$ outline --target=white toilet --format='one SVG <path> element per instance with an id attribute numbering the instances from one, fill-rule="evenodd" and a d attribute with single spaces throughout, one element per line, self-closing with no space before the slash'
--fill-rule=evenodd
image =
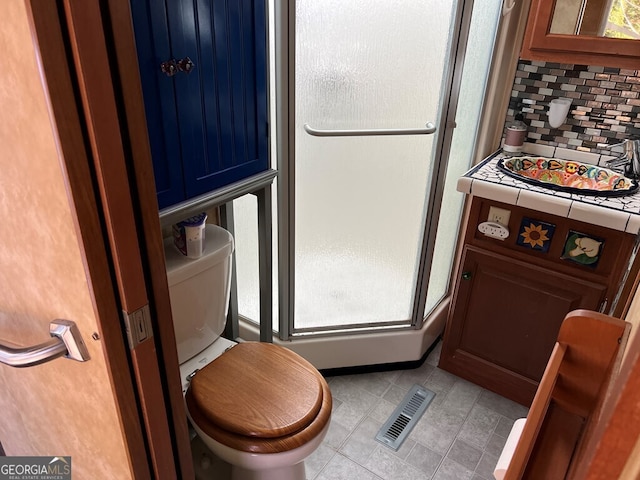
<path id="1" fill-rule="evenodd" d="M 304 461 L 321 443 L 328 430 L 332 403 L 331 394 L 324 378 L 309 362 L 286 348 L 267 343 L 252 342 L 234 343 L 220 336 L 224 329 L 229 301 L 233 239 L 229 232 L 213 224 L 205 227 L 205 246 L 203 256 L 197 259 L 189 259 L 179 252 L 170 238 L 165 240 L 165 253 L 172 312 L 187 412 L 193 428 L 214 454 L 231 465 L 233 480 L 305 480 Z"/>

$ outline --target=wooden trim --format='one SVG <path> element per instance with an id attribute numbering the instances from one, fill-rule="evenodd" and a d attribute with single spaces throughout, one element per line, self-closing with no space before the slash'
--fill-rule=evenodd
<path id="1" fill-rule="evenodd" d="M 629 56 L 619 53 L 619 45 L 606 45 L 606 49 L 600 48 L 600 43 L 613 39 L 586 39 L 572 38 L 566 35 L 553 35 L 549 34 L 544 46 L 540 45 L 534 46 L 524 46 L 520 57 L 526 60 L 551 62 L 567 64 L 592 65 L 637 70 L 640 66 L 640 58 Z M 580 49 L 588 50 L 589 48 L 601 50 L 609 50 L 609 53 L 589 53 L 571 50 Z"/>
<path id="2" fill-rule="evenodd" d="M 633 456 L 640 434 L 640 409 L 638 409 L 638 398 L 640 398 L 640 335 L 635 335 L 628 348 L 629 350 L 621 368 L 620 372 L 610 391 L 609 397 L 602 409 L 601 420 L 596 427 L 593 436 L 598 440 L 590 455 L 585 455 L 582 468 L 574 478 L 589 480 L 608 480 L 616 478 L 637 478 L 638 462 Z M 636 474 L 629 477 L 623 477 L 621 473 L 635 470 Z"/>
<path id="3" fill-rule="evenodd" d="M 568 473 L 567 478 L 571 479 L 584 477 L 584 459 L 588 459 L 592 458 L 599 439 L 596 435 L 599 426 L 603 419 L 603 414 L 604 408 L 609 401 L 612 394 L 612 388 L 620 371 L 621 365 L 631 328 L 631 324 L 625 321 L 625 327 L 620 342 L 617 354 L 612 360 L 608 377 L 602 384 L 595 407 L 586 424 L 583 435 L 586 440 L 580 443 L 579 447 L 574 454 L 574 461 Z M 577 474 L 578 470 L 583 473 Z"/>
<path id="4" fill-rule="evenodd" d="M 105 41 L 102 14 L 98 3 L 79 0 L 64 0 L 64 7 L 68 24 L 68 30 L 92 153 L 106 224 L 106 232 L 108 237 L 123 310 L 128 315 L 148 305 L 145 277 L 141 260 L 136 225 L 128 175 L 120 122 L 110 69 L 109 53 Z M 163 383 L 159 368 L 154 340 L 152 336 L 130 349 L 145 424 L 147 440 L 156 478 L 176 478 L 176 471 L 171 438 L 163 393 Z"/>
<path id="5" fill-rule="evenodd" d="M 552 478 L 585 478 L 574 471 L 582 465 L 585 451 L 584 445 L 590 443 L 595 430 L 590 424 L 598 421 L 601 412 L 602 398 L 606 395 L 610 377 L 614 375 L 621 343 L 628 330 L 628 324 L 618 319 L 586 310 L 575 310 L 566 316 L 561 327 L 556 345 L 528 415 L 525 425 L 506 473 L 505 480 Z M 606 478 L 621 478 L 611 473 Z"/>
<path id="6" fill-rule="evenodd" d="M 603 393 L 602 386 L 607 384 L 617 357 L 618 351 L 623 341 L 627 327 L 624 321 L 601 313 L 585 310 L 575 310 L 566 316 L 558 336 L 558 342 L 569 345 L 569 351 L 561 368 L 560 374 L 563 380 L 554 393 L 554 399 L 566 409 L 584 417 L 592 415 L 598 403 L 599 395 Z"/>
<path id="7" fill-rule="evenodd" d="M 558 373 L 566 351 L 566 345 L 556 343 L 536 393 L 530 409 L 519 441 L 511 461 L 510 466 L 504 478 L 506 480 L 513 480 L 521 478 L 523 474 L 533 449 L 535 439 L 539 432 L 544 418 L 547 413 L 551 400 L 551 396 L 556 384 Z"/>
<path id="8" fill-rule="evenodd" d="M 626 277 L 621 285 L 619 298 L 612 315 L 618 318 L 625 318 L 629 312 L 634 296 L 634 292 L 636 292 L 640 283 L 640 255 L 636 255 L 633 261 L 633 263 Z"/>
<path id="9" fill-rule="evenodd" d="M 99 339 L 103 344 L 106 362 L 123 435 L 123 441 L 127 448 L 131 470 L 136 478 L 151 478 L 145 442 L 127 355 L 123 341 L 113 283 L 97 206 L 97 201 L 89 166 L 90 162 L 87 151 L 73 85 L 69 70 L 59 15 L 55 1 L 28 0 L 26 4 L 30 16 L 34 41 L 38 50 L 42 81 L 52 117 L 55 121 L 52 127 L 56 133 L 59 150 L 64 161 L 61 166 L 65 176 L 69 200 L 75 213 L 74 222 L 85 264 L 87 279 L 91 284 L 95 312 L 99 322 Z"/>
<path id="10" fill-rule="evenodd" d="M 107 40 L 115 53 L 116 61 L 111 65 L 114 82 L 118 85 L 124 116 L 125 125 L 128 135 L 129 161 L 135 177 L 134 201 L 138 207 L 142 260 L 148 275 L 147 292 L 150 298 L 150 306 L 161 368 L 166 381 L 167 404 L 170 426 L 175 443 L 177 466 L 181 479 L 195 478 L 186 413 L 182 391 L 175 337 L 166 273 L 162 232 L 158 214 L 158 208 L 141 84 L 129 3 L 118 0 L 107 0 L 112 31 L 107 33 Z"/>
<path id="11" fill-rule="evenodd" d="M 531 60 L 551 61 L 560 63 L 594 65 L 634 69 L 638 69 L 640 65 L 640 41 L 634 40 L 587 36 L 583 35 L 562 35 L 549 33 L 555 2 L 551 0 L 532 0 L 530 14 L 521 54 L 521 58 Z"/>
<path id="12" fill-rule="evenodd" d="M 621 473 L 620 478 L 625 479 L 635 479 L 640 478 L 640 438 L 638 438 L 632 451 L 628 458 L 623 470 Z"/>
<path id="13" fill-rule="evenodd" d="M 119 122 L 108 61 L 108 55 L 102 29 L 101 15 L 98 3 L 73 0 L 65 0 L 64 4 L 81 97 L 85 112 L 85 118 L 97 176 L 110 243 L 115 257 L 114 265 L 124 310 L 132 312 L 148 304 L 136 230 Z"/>
<path id="14" fill-rule="evenodd" d="M 448 286 L 448 292 L 450 292 L 450 298 L 453 300 L 457 280 L 462 273 L 463 264 L 462 259 L 465 246 L 465 239 L 466 233 L 470 219 L 470 215 L 473 197 L 470 195 L 465 195 L 465 198 L 460 218 L 460 224 L 456 241 L 455 255 L 452 264 L 452 273 Z M 451 301 L 448 310 L 448 317 L 452 313 L 454 306 L 454 301 Z"/>

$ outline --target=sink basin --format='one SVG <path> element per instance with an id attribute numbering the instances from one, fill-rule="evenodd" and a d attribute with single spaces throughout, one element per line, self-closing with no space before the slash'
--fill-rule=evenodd
<path id="1" fill-rule="evenodd" d="M 578 194 L 600 196 L 623 196 L 633 194 L 638 188 L 638 182 L 610 169 L 581 162 L 534 156 L 520 156 L 502 159 L 498 163 L 498 167 L 507 174 L 519 180 L 546 188 Z"/>

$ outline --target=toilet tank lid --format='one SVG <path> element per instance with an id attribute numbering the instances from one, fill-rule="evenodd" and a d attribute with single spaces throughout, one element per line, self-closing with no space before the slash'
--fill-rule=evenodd
<path id="1" fill-rule="evenodd" d="M 202 256 L 196 259 L 189 258 L 184 255 L 175 247 L 172 237 L 164 239 L 164 246 L 167 275 L 169 286 L 182 282 L 191 277 L 200 273 L 206 269 L 220 263 L 230 256 L 234 248 L 234 239 L 228 231 L 216 225 L 208 224 L 205 227 L 205 241 L 204 250 Z"/>

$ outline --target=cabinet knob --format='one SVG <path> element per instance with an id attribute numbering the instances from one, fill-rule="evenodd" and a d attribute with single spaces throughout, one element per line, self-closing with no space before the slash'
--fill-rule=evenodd
<path id="1" fill-rule="evenodd" d="M 178 72 L 178 64 L 177 66 L 175 59 L 170 59 L 172 60 L 165 61 L 160 64 L 160 68 L 163 73 L 170 77 L 174 75 Z"/>
<path id="2" fill-rule="evenodd" d="M 189 74 L 193 69 L 195 66 L 194 62 L 188 57 L 185 57 L 177 62 L 178 69 L 182 72 Z"/>
<path id="3" fill-rule="evenodd" d="M 461 276 L 463 280 L 470 280 L 472 277 L 472 273 L 469 271 L 464 271 Z"/>

